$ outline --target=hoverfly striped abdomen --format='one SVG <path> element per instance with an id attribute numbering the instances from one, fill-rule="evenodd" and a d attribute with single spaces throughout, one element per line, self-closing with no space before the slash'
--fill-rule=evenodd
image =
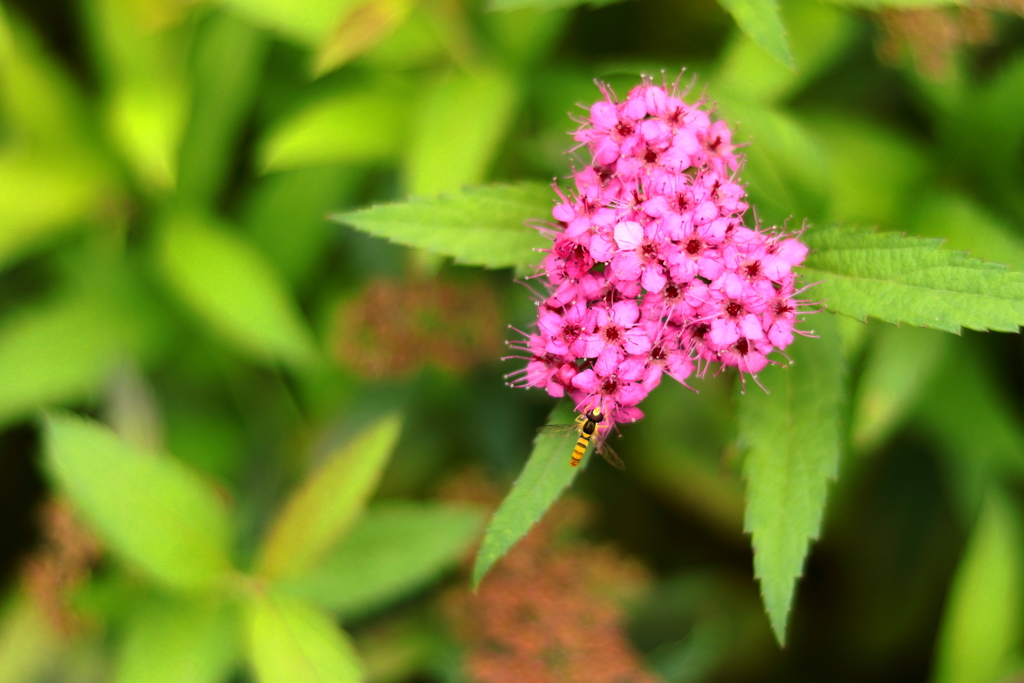
<path id="1" fill-rule="evenodd" d="M 578 417 L 577 421 L 580 425 L 580 434 L 571 457 L 570 464 L 573 467 L 578 466 L 585 452 L 590 440 L 593 436 L 597 428 L 597 423 L 601 421 L 600 409 L 596 409 Z"/>
<path id="2" fill-rule="evenodd" d="M 599 434 L 599 424 L 605 420 L 600 407 L 596 407 L 578 416 L 573 424 L 565 424 L 547 425 L 539 428 L 538 432 L 552 435 L 565 436 L 576 433 L 578 437 L 570 459 L 570 464 L 573 468 L 579 465 L 592 439 L 595 443 L 595 451 L 616 468 L 624 469 L 621 459 L 607 443 L 603 435 Z"/>

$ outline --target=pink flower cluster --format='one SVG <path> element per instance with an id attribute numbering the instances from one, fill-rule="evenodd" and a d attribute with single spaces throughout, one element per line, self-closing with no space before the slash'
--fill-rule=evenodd
<path id="1" fill-rule="evenodd" d="M 744 227 L 742 217 L 748 207 L 745 190 L 734 177 L 741 163 L 725 122 L 713 122 L 699 104 L 687 105 L 674 91 L 645 81 L 620 102 L 607 86 L 600 86 L 605 98 L 593 105 L 574 138 L 591 151 L 593 162 L 574 174 L 576 192 L 565 195 L 556 188 L 561 200 L 554 209 L 553 245 L 540 267 L 550 286 L 539 306 L 537 330 L 513 346 L 529 353 L 516 385 L 544 388 L 552 397 L 571 396 L 580 412 L 599 407 L 610 423 L 635 420 L 643 415 L 637 406 L 666 374 L 683 383 L 698 367 L 701 376 L 712 361 L 753 375 L 766 366 L 768 354 L 792 343 L 797 311 L 793 267 L 802 262 L 808 249 L 794 237 Z"/>

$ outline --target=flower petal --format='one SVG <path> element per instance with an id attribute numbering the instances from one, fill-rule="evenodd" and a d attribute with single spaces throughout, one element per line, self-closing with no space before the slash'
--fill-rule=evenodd
<path id="1" fill-rule="evenodd" d="M 614 229 L 614 235 L 616 243 L 620 249 L 627 250 L 632 250 L 638 248 L 642 242 L 644 235 L 642 226 L 638 223 L 634 221 L 625 221 L 617 224 Z"/>

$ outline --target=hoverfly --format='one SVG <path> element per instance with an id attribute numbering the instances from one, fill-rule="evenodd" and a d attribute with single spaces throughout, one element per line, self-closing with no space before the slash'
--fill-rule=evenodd
<path id="1" fill-rule="evenodd" d="M 557 436 L 563 436 L 578 432 L 579 437 L 575 445 L 570 462 L 571 467 L 578 466 L 591 439 L 597 431 L 599 423 L 604 419 L 600 407 L 596 407 L 577 417 L 574 424 L 547 425 L 539 428 L 537 432 Z M 595 450 L 611 465 L 619 469 L 625 469 L 622 460 L 599 434 L 595 440 Z"/>

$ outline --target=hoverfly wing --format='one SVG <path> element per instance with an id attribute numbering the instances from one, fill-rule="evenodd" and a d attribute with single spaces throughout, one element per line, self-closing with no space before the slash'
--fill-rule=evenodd
<path id="1" fill-rule="evenodd" d="M 545 425 L 538 428 L 536 433 L 552 436 L 556 436 L 579 435 L 579 426 L 572 424 L 555 424 L 553 425 Z"/>
<path id="2" fill-rule="evenodd" d="M 625 470 L 625 465 L 618 455 L 606 441 L 602 441 L 596 444 L 596 450 L 609 464 L 618 469 Z"/>

